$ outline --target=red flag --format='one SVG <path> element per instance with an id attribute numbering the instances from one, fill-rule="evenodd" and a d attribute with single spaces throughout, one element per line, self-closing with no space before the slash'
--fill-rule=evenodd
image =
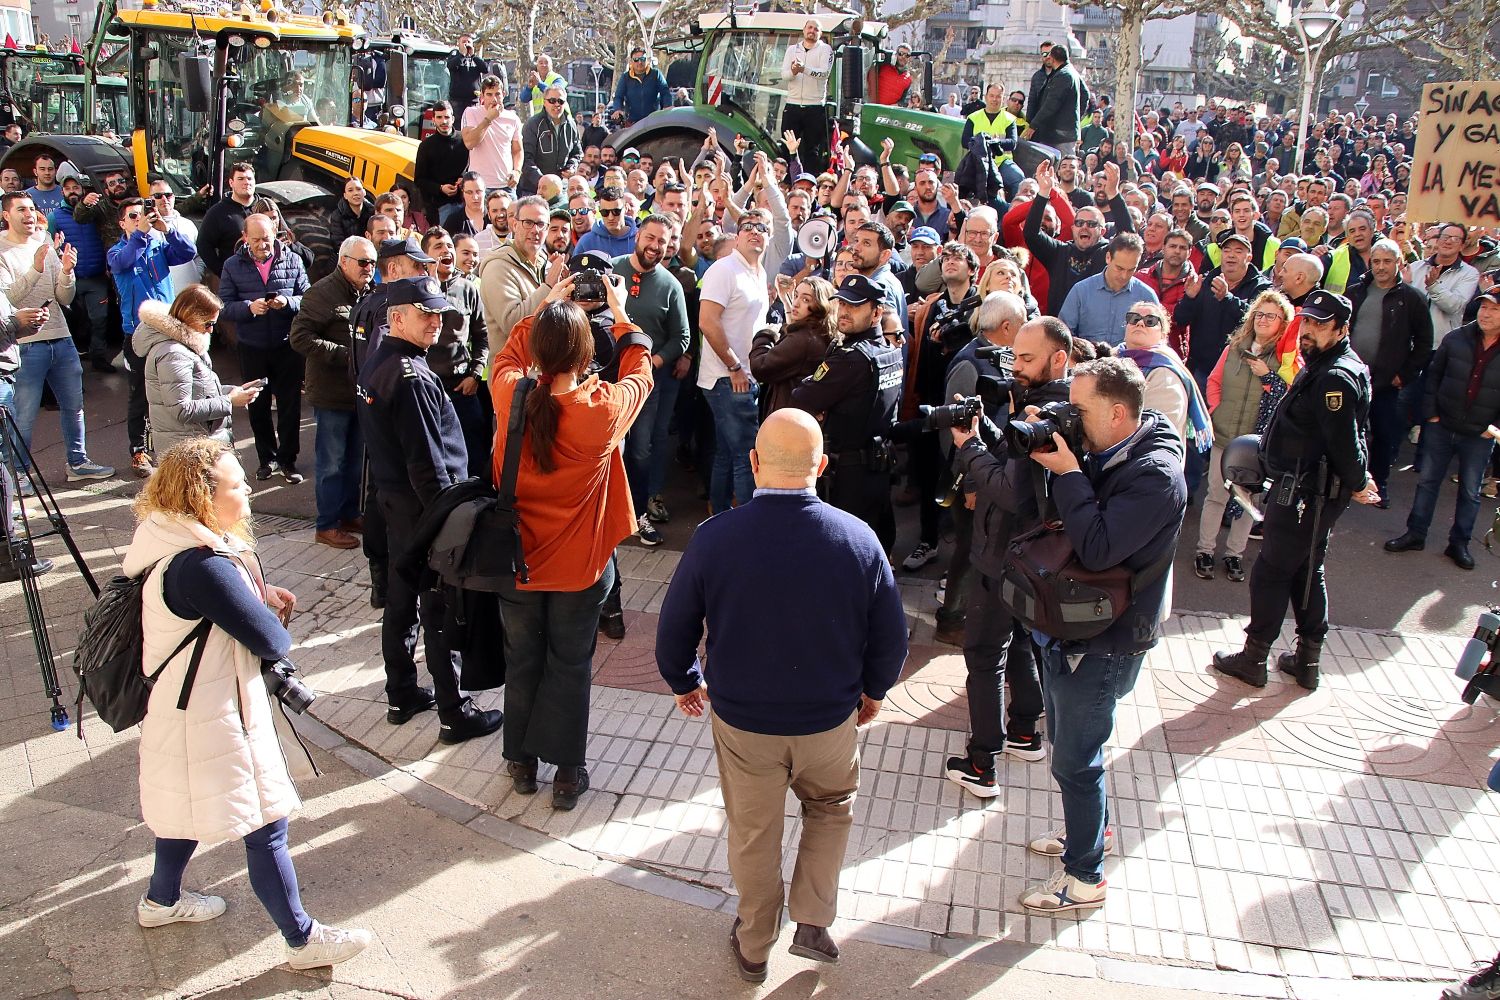
<path id="1" fill-rule="evenodd" d="M 7 33 L 4 40 L 3 46 L 5 49 L 14 50 L 18 47 L 13 37 L 10 33 Z"/>
<path id="2" fill-rule="evenodd" d="M 82 51 L 76 36 L 72 38 L 70 49 L 71 54 L 81 55 Z"/>

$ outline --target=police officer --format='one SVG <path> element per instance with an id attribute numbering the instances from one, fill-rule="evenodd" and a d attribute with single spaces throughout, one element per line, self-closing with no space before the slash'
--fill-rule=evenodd
<path id="1" fill-rule="evenodd" d="M 1278 406 L 1263 436 L 1260 453 L 1271 486 L 1266 506 L 1263 546 L 1250 575 L 1251 613 L 1244 648 L 1238 653 L 1214 653 L 1214 668 L 1258 688 L 1267 684 L 1267 659 L 1291 601 L 1298 637 L 1295 656 L 1283 653 L 1277 665 L 1307 691 L 1317 688 L 1320 652 L 1328 629 L 1327 598 L 1323 569 L 1331 530 L 1350 502 L 1378 503 L 1380 493 L 1367 473 L 1368 457 L 1365 430 L 1372 387 L 1367 367 L 1354 352 L 1348 339 L 1351 304 L 1342 296 L 1320 289 L 1309 294 L 1300 311 L 1300 348 L 1306 364 Z"/>
<path id="2" fill-rule="evenodd" d="M 381 240 L 377 248 L 377 267 L 382 284 L 375 285 L 355 306 L 350 316 L 351 346 L 349 354 L 350 376 L 358 390 L 360 373 L 367 359 L 385 333 L 388 308 L 387 297 L 389 283 L 398 279 L 424 276 L 434 259 L 423 252 L 416 238 Z M 386 529 L 379 506 L 375 501 L 373 484 L 366 473 L 364 500 L 365 531 L 363 537 L 363 550 L 369 564 L 372 589 L 371 606 L 377 609 L 385 607 L 388 578 L 388 550 L 386 544 Z"/>
<path id="3" fill-rule="evenodd" d="M 425 277 L 394 280 L 383 287 L 389 311 L 386 333 L 364 363 L 358 382 L 360 395 L 359 420 L 365 436 L 377 502 L 387 526 L 389 551 L 403 552 L 409 532 L 444 487 L 467 477 L 467 455 L 459 419 L 439 377 L 428 367 L 425 356 L 446 323 L 452 329 L 462 324 L 462 314 L 452 307 L 436 279 Z M 439 711 L 441 743 L 452 744 L 494 732 L 502 724 L 501 712 L 479 710 L 459 691 L 459 656 L 451 649 L 444 631 L 446 602 L 435 575 L 424 568 L 418 576 L 397 563 L 392 563 L 382 624 L 382 650 L 386 673 L 387 721 L 399 725 L 435 706 Z M 434 689 L 420 687 L 413 657 L 419 620 L 425 635 L 426 662 Z"/>
<path id="4" fill-rule="evenodd" d="M 861 274 L 847 276 L 838 288 L 838 328 L 845 339 L 809 377 L 792 391 L 792 404 L 821 418 L 829 467 L 820 481 L 826 501 L 863 519 L 873 528 L 887 552 L 893 547 L 896 534 L 890 492 L 890 431 L 903 390 L 903 366 L 900 348 L 889 344 L 880 329 L 886 296 L 883 285 Z"/>

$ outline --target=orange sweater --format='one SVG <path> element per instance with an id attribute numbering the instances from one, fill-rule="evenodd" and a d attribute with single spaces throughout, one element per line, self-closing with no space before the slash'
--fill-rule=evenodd
<path id="1" fill-rule="evenodd" d="M 527 591 L 577 592 L 597 582 L 618 543 L 634 532 L 635 522 L 620 445 L 653 388 L 649 354 L 633 343 L 620 351 L 620 381 L 609 384 L 592 375 L 572 390 L 554 397 L 561 407 L 553 452 L 555 471 L 545 475 L 536 464 L 529 438 L 523 443 L 517 479 L 517 505 L 530 582 L 517 585 Z M 491 387 L 498 427 L 493 453 L 495 483 L 500 483 L 510 407 L 516 384 L 532 368 L 529 340 L 533 317 L 519 321 L 493 365 Z M 640 328 L 623 322 L 613 328 L 617 339 Z M 532 392 L 550 391 L 540 384 Z"/>

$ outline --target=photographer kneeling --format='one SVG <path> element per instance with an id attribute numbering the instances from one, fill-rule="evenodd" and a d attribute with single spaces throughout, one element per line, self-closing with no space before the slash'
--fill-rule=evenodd
<path id="1" fill-rule="evenodd" d="M 981 799 L 998 795 L 994 757 L 1003 751 L 1024 760 L 1041 760 L 1045 754 L 1035 727 L 1042 710 L 1042 695 L 1031 637 L 1001 601 L 1002 570 L 1013 535 L 1041 523 L 1046 513 L 1038 509 L 1038 498 L 1044 495 L 1043 470 L 1022 454 L 1008 454 L 992 427 L 977 435 L 980 417 L 967 426 L 951 426 L 957 468 L 964 474 L 963 490 L 974 502 L 969 563 L 978 573 L 962 634 L 971 732 L 965 755 L 948 758 L 945 775 Z M 967 376 L 970 392 L 980 376 L 1010 380 L 1011 404 L 984 414 L 984 419 L 1003 421 L 1028 406 L 1067 399 L 1066 375 L 1072 343 L 1067 327 L 1053 317 L 1025 323 L 1025 303 L 1012 293 L 996 292 L 986 299 L 977 315 L 982 336 L 958 353 L 950 370 L 949 395 L 960 395 L 966 361 L 975 373 Z M 959 574 L 950 569 L 949 592 L 961 585 Z M 985 349 L 986 345 L 1000 346 L 1009 341 L 1001 356 Z M 1004 698 L 1007 681 L 1012 692 L 1009 706 Z"/>
<path id="2" fill-rule="evenodd" d="M 1061 522 L 1061 534 L 1071 550 L 1059 576 L 1076 566 L 1079 576 L 1124 569 L 1129 582 L 1122 602 L 1109 604 L 1114 618 L 1086 629 L 1093 637 L 1066 641 L 1038 630 L 1034 634 L 1042 650 L 1045 706 L 1052 751 L 1052 771 L 1062 794 L 1064 828 L 1028 845 L 1035 854 L 1061 857 L 1063 867 L 1045 883 L 1022 894 L 1020 904 L 1034 911 L 1051 912 L 1100 907 L 1104 901 L 1103 857 L 1111 847 L 1102 750 L 1113 729 L 1116 702 L 1132 690 L 1147 652 L 1160 637 L 1160 626 L 1170 609 L 1169 574 L 1186 508 L 1182 440 L 1163 415 L 1143 408 L 1145 384 L 1138 367 L 1124 358 L 1101 358 L 1075 367 L 1070 390 L 1071 407 L 1048 407 L 1055 450 L 1031 449 L 1031 458 L 1050 473 L 1051 497 Z M 1078 605 L 1064 604 L 1060 618 L 1067 625 L 1079 610 Z"/>

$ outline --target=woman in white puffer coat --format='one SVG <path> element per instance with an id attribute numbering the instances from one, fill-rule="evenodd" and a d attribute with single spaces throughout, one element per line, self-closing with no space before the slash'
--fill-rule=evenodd
<path id="1" fill-rule="evenodd" d="M 277 731 L 274 704 L 263 679 L 262 662 L 282 660 L 293 644 L 285 626 L 296 603 L 291 592 L 265 583 L 250 535 L 250 487 L 230 445 L 202 437 L 183 442 L 165 454 L 135 503 L 139 523 L 122 565 L 127 576 L 149 573 L 142 591 L 144 648 L 143 668 L 149 672 L 168 662 L 151 691 L 140 739 L 140 797 L 144 821 L 156 835 L 155 865 L 149 888 L 137 906 L 137 921 L 145 927 L 213 919 L 226 911 L 223 898 L 181 890 L 182 875 L 197 846 L 244 839 L 251 885 L 286 940 L 287 963 L 296 970 L 331 965 L 356 955 L 372 940 L 368 931 L 327 928 L 304 912 L 287 843 L 288 817 L 301 805 Z M 190 665 L 196 654 L 200 663 L 189 684 Z"/>

